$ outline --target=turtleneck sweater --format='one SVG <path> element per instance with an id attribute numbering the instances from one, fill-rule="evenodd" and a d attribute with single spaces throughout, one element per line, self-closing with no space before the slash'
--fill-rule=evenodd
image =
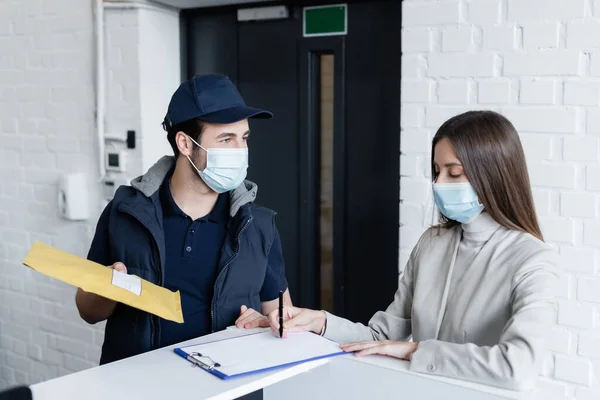
<path id="1" fill-rule="evenodd" d="M 501 225 L 496 222 L 487 212 L 483 212 L 471 222 L 461 224 L 462 230 L 462 235 L 459 246 L 456 260 L 451 278 L 449 296 L 452 296 L 456 288 L 461 286 L 462 279 L 470 280 L 469 273 L 472 269 L 477 269 L 477 265 L 472 263 L 479 252 Z"/>

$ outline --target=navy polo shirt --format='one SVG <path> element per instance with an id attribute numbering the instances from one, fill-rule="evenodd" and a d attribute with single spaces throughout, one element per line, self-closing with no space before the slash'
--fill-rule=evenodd
<path id="1" fill-rule="evenodd" d="M 221 251 L 226 235 L 229 218 L 230 202 L 228 193 L 220 194 L 212 211 L 204 217 L 194 220 L 183 212 L 175 202 L 170 192 L 170 174 L 161 186 L 160 198 L 163 211 L 163 224 L 166 254 L 164 287 L 174 291 L 180 290 L 182 311 L 185 323 L 181 324 L 161 319 L 161 334 L 160 343 L 161 347 L 170 345 L 211 333 L 211 304 Z"/>

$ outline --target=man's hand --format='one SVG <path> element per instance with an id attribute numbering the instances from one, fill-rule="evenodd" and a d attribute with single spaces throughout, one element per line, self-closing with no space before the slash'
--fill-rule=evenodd
<path id="1" fill-rule="evenodd" d="M 243 305 L 240 311 L 240 315 L 236 321 L 234 325 L 238 328 L 250 329 L 258 327 L 269 327 L 269 321 L 267 317 L 261 314 L 253 309 L 246 307 L 248 306 Z"/>
<path id="2" fill-rule="evenodd" d="M 93 293 L 87 292 L 80 288 L 78 288 L 75 301 L 80 315 L 83 320 L 90 324 L 94 324 L 108 319 L 112 314 L 116 306 L 117 302 L 98 295 Z M 109 268 L 123 273 L 127 273 L 127 267 L 121 262 L 117 262 L 107 268 Z"/>
<path id="3" fill-rule="evenodd" d="M 117 272 L 127 273 L 127 269 L 125 265 L 121 262 L 117 262 L 115 263 L 109 267 L 109 268 L 119 271 Z"/>
<path id="4" fill-rule="evenodd" d="M 110 266 L 106 267 L 126 274 L 127 274 L 127 269 L 123 262 L 116 262 Z M 80 291 L 86 294 L 88 294 L 89 293 L 80 288 L 78 288 L 78 291 Z M 105 299 L 105 298 L 103 296 L 102 298 Z M 106 300 L 110 300 L 108 299 L 106 299 Z M 97 296 L 100 297 L 102 296 Z"/>

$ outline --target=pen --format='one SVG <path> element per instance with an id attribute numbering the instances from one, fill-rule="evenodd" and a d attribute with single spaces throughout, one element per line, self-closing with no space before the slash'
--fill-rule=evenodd
<path id="1" fill-rule="evenodd" d="M 282 337 L 283 333 L 283 291 L 280 291 L 279 294 L 279 328 L 280 338 Z"/>

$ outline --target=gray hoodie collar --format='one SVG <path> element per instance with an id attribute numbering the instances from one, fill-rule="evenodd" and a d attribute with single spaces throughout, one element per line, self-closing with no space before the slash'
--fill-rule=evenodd
<path id="1" fill-rule="evenodd" d="M 163 156 L 143 175 L 136 178 L 131 181 L 131 186 L 147 197 L 151 197 L 161 186 L 168 173 L 175 164 L 175 156 Z M 253 202 L 257 196 L 258 186 L 254 183 L 249 181 L 245 181 L 242 185 L 236 189 L 230 192 L 230 216 L 235 216 L 238 210 L 244 205 Z"/>

